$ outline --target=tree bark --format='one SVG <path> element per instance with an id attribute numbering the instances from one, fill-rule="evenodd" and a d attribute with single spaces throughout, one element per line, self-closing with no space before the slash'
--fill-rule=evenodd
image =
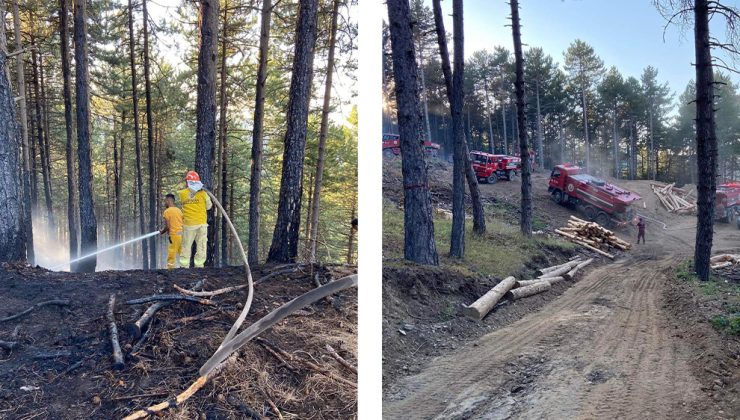
<path id="1" fill-rule="evenodd" d="M 388 0 L 387 4 L 397 107 L 397 118 L 401 143 L 402 170 L 404 190 L 404 259 L 422 264 L 439 265 L 434 235 L 434 228 L 426 165 L 424 159 L 422 144 L 423 139 L 422 112 L 419 96 L 418 68 L 416 63 L 408 0 Z"/>
<path id="2" fill-rule="evenodd" d="M 463 314 L 472 319 L 481 320 L 491 311 L 501 298 L 515 286 L 517 282 L 516 277 L 510 276 L 500 282 L 483 296 L 470 305 L 463 308 Z"/>
<path id="3" fill-rule="evenodd" d="M 453 145 L 457 144 L 459 134 L 462 145 L 463 171 L 467 181 L 470 193 L 473 212 L 473 233 L 482 234 L 486 232 L 485 215 L 480 196 L 480 192 L 476 176 L 470 161 L 468 145 L 464 137 L 464 122 L 462 118 L 462 108 L 464 100 L 464 92 L 462 92 L 462 79 L 459 83 L 462 97 L 457 104 L 458 98 L 454 98 L 455 94 L 455 76 L 458 71 L 457 65 L 454 74 L 451 69 L 449 55 L 440 3 L 436 1 L 433 4 L 438 44 L 440 49 L 441 63 L 447 91 L 447 96 L 450 103 L 451 116 L 453 121 Z M 462 241 L 462 250 L 459 257 L 464 256 L 464 187 L 460 183 L 462 198 L 456 197 L 462 200 L 462 228 L 456 227 L 463 230 L 462 237 L 456 237 L 455 242 Z M 459 116 L 460 131 L 456 135 L 455 126 L 456 120 L 453 105 L 459 106 Z M 453 186 L 453 233 L 455 225 L 455 187 Z M 454 167 L 454 152 L 453 155 L 453 185 L 456 173 Z M 457 64 L 457 46 L 455 43 L 455 59 Z M 462 10 L 459 17 L 462 21 Z M 451 255 L 457 255 L 452 253 L 452 243 L 451 246 Z"/>
<path id="4" fill-rule="evenodd" d="M 708 281 L 710 274 L 710 261 L 713 238 L 713 229 L 715 206 L 717 163 L 717 140 L 715 130 L 714 95 L 714 78 L 710 44 L 709 23 L 709 8 L 707 0 L 694 0 L 694 28 L 696 83 L 696 141 L 698 177 L 697 186 L 697 224 L 694 260 L 694 269 L 701 280 Z"/>
<path id="5" fill-rule="evenodd" d="M 533 295 L 544 292 L 550 289 L 551 285 L 548 278 L 544 280 L 527 286 L 521 287 L 508 291 L 506 295 L 510 300 L 516 300 Z M 516 2 L 518 0 L 512 0 Z"/>
<path id="6" fill-rule="evenodd" d="M 299 239 L 301 202 L 303 189 L 303 166 L 313 70 L 314 49 L 316 41 L 318 0 L 306 0 L 300 4 L 295 40 L 295 49 L 287 114 L 286 118 L 287 126 L 284 143 L 284 149 L 277 219 L 268 256 L 268 262 L 293 263 L 297 255 Z"/>
<path id="7" fill-rule="evenodd" d="M 262 0 L 259 59 L 256 86 L 253 131 L 253 138 L 251 156 L 250 194 L 249 205 L 248 262 L 253 265 L 258 261 L 259 251 L 260 205 L 261 176 L 262 166 L 263 132 L 265 85 L 267 74 L 267 62 L 268 58 L 272 4 L 270 0 Z"/>
<path id="8" fill-rule="evenodd" d="M 198 56 L 198 76 L 196 110 L 196 136 L 195 167 L 205 188 L 212 188 L 215 180 L 213 170 L 216 130 L 216 71 L 219 7 L 219 0 L 200 0 L 200 44 Z M 207 212 L 208 232 L 208 237 L 206 266 L 213 266 L 215 249 L 215 209 L 213 208 Z"/>
<path id="9" fill-rule="evenodd" d="M 621 171 L 620 169 L 619 148 L 619 144 L 617 126 L 617 104 L 615 99 L 613 110 L 612 108 L 612 119 L 613 141 L 613 146 L 614 172 L 614 177 L 619 179 Z"/>
<path id="10" fill-rule="evenodd" d="M 309 262 L 316 262 L 316 251 L 318 235 L 318 224 L 322 185 L 325 160 L 325 151 L 328 128 L 328 118 L 330 110 L 331 93 L 337 30 L 338 11 L 340 3 L 340 0 L 333 0 L 329 47 L 327 62 L 325 88 L 322 108 L 316 169 L 316 174 L 314 182 L 312 204 L 310 208 L 311 219 L 310 226 L 310 249 Z M 428 120 L 427 121 L 427 130 L 430 136 Z"/>
<path id="11" fill-rule="evenodd" d="M 532 196 L 530 175 L 531 171 L 529 155 L 529 149 L 526 122 L 526 108 L 524 81 L 524 64 L 523 60 L 518 6 L 518 0 L 510 0 L 515 62 L 515 71 L 516 75 L 515 88 L 517 104 L 517 110 L 518 130 L 520 146 L 520 152 L 522 168 L 521 175 L 521 213 L 520 228 L 522 233 L 527 236 L 530 236 L 532 232 Z"/>
<path id="12" fill-rule="evenodd" d="M 346 263 L 351 265 L 353 262 L 353 256 L 354 252 L 353 249 L 355 234 L 357 229 L 357 225 L 355 224 L 356 210 L 356 204 L 353 200 L 352 208 L 350 232 L 349 235 L 347 249 L 347 254 Z"/>
<path id="13" fill-rule="evenodd" d="M 221 45 L 220 80 L 219 97 L 220 101 L 219 108 L 219 136 L 220 158 L 221 168 L 220 197 L 222 205 L 226 208 L 228 204 L 227 200 L 228 196 L 227 192 L 228 162 L 227 112 L 228 100 L 226 86 L 227 70 L 226 65 L 228 17 L 228 0 L 224 0 L 224 4 L 222 28 Z M 227 248 L 228 242 L 227 238 L 228 232 L 226 219 L 221 216 L 220 231 L 220 260 L 219 265 L 223 267 L 227 265 Z"/>
<path id="14" fill-rule="evenodd" d="M 23 178 L 23 186 L 22 190 L 23 196 L 23 210 L 24 244 L 23 251 L 26 252 L 28 263 L 32 265 L 35 263 L 35 258 L 32 221 L 32 211 L 35 205 L 36 201 L 34 194 L 35 186 L 32 182 L 31 161 L 31 157 L 29 147 L 28 123 L 27 108 L 28 104 L 26 92 L 24 62 L 22 53 L 16 60 L 16 76 L 18 85 L 20 128 L 20 132 L 22 140 L 23 166 L 22 180 Z M 15 47 L 18 52 L 23 50 L 20 23 L 18 0 L 13 0 L 13 12 Z"/>
<path id="15" fill-rule="evenodd" d="M 148 232 L 152 232 L 156 230 L 156 201 L 155 190 L 156 180 L 154 162 L 154 130 L 151 99 L 150 64 L 148 34 L 148 21 L 147 0 L 142 0 L 143 40 L 143 51 L 146 107 L 147 135 L 148 163 L 148 170 L 149 180 L 148 184 L 149 202 L 149 225 Z M 148 239 L 149 245 L 149 264 L 150 268 L 157 268 L 157 253 L 156 238 L 152 237 Z"/>
<path id="16" fill-rule="evenodd" d="M 6 63 L 6 51 L 0 51 L 0 198 L 0 206 L 3 216 L 0 226 L 0 262 L 19 261 L 23 263 L 26 259 L 26 243 L 22 200 L 17 200 L 23 193 L 23 180 L 21 174 L 22 163 L 20 137 L 18 127 L 13 110 L 14 106 L 13 96 L 11 91 L 10 82 L 7 78 Z"/>
<path id="17" fill-rule="evenodd" d="M 584 136 L 585 144 L 585 162 L 586 170 L 590 172 L 590 144 L 588 122 L 588 115 L 586 94 L 584 86 L 582 82 L 581 89 L 581 94 L 583 113 Z"/>
<path id="18" fill-rule="evenodd" d="M 69 25 L 68 21 L 69 13 L 69 7 L 68 0 L 59 0 L 60 7 L 59 12 L 60 49 L 63 84 L 63 93 L 65 122 L 66 144 L 65 148 L 68 198 L 67 203 L 67 214 L 69 245 L 69 260 L 77 259 L 78 241 L 78 218 L 76 209 L 77 191 L 74 174 L 74 156 L 71 81 L 69 50 Z M 70 271 L 76 271 L 76 263 L 70 265 Z"/>
<path id="19" fill-rule="evenodd" d="M 540 167 L 539 170 L 543 170 L 544 166 L 543 137 L 543 132 L 541 118 L 540 97 L 539 80 L 537 80 L 535 84 L 536 88 L 536 114 L 537 146 L 537 150 L 539 163 Z"/>
<path id="20" fill-rule="evenodd" d="M 43 110 L 42 109 L 38 68 L 39 68 L 37 48 L 33 37 L 31 43 L 32 66 L 34 97 L 35 115 L 37 130 L 37 143 L 39 148 L 45 204 L 48 221 L 50 227 L 54 225 L 49 171 L 44 138 Z M 49 231 L 54 231 L 51 227 Z"/>
<path id="21" fill-rule="evenodd" d="M 80 217 L 81 223 L 81 255 L 97 251 L 97 224 L 93 196 L 93 180 L 91 156 L 90 133 L 89 84 L 86 19 L 86 0 L 74 0 L 74 32 L 76 87 L 76 104 L 79 174 Z M 93 256 L 78 263 L 78 270 L 84 272 L 95 272 L 97 257 Z"/>
<path id="22" fill-rule="evenodd" d="M 129 54 L 131 74 L 133 115 L 136 165 L 136 182 L 137 196 L 135 201 L 138 201 L 139 225 L 141 234 L 145 234 L 146 230 L 144 206 L 143 179 L 142 168 L 141 145 L 141 135 L 139 127 L 138 94 L 135 60 L 135 41 L 133 27 L 133 9 L 132 0 L 128 0 L 129 49 Z M 149 260 L 148 241 L 144 241 L 140 244 L 142 252 L 142 263 L 143 269 L 149 269 Z"/>

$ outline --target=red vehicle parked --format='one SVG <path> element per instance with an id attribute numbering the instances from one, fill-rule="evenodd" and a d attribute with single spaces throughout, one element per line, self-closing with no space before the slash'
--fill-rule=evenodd
<path id="1" fill-rule="evenodd" d="M 642 198 L 638 195 L 585 173 L 581 173 L 581 167 L 565 164 L 555 166 L 551 174 L 548 190 L 556 202 L 563 205 L 572 205 L 590 220 L 595 221 L 603 226 L 617 225 L 622 226 L 631 221 L 634 216 L 631 203 Z"/>
<path id="2" fill-rule="evenodd" d="M 489 183 L 496 183 L 501 178 L 510 180 L 521 171 L 521 160 L 519 157 L 504 155 L 498 155 L 477 151 L 472 151 L 470 155 L 473 168 L 479 181 L 485 181 Z"/>
<path id="3" fill-rule="evenodd" d="M 398 156 L 401 152 L 400 147 L 400 134 L 383 134 L 383 155 L 386 157 Z M 424 149 L 425 155 L 433 157 L 437 157 L 440 146 L 439 144 L 429 141 L 425 141 L 423 145 Z"/>
<path id="4" fill-rule="evenodd" d="M 730 182 L 717 186 L 715 206 L 715 216 L 717 220 L 727 223 L 733 222 L 736 218 L 740 217 L 740 182 Z M 738 219 L 738 228 L 740 228 L 740 219 Z"/>

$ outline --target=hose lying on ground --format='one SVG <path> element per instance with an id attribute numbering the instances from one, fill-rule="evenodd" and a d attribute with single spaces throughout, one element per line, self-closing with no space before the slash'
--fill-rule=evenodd
<path id="1" fill-rule="evenodd" d="M 236 240 L 244 262 L 248 284 L 248 295 L 247 300 L 241 313 L 216 351 L 204 364 L 199 370 L 200 376 L 184 391 L 174 398 L 135 412 L 123 419 L 132 420 L 144 418 L 167 409 L 176 407 L 191 397 L 211 379 L 218 374 L 230 360 L 235 360 L 235 351 L 262 332 L 288 316 L 292 313 L 330 295 L 351 287 L 357 287 L 357 275 L 348 276 L 314 289 L 288 302 L 269 313 L 238 335 L 236 334 L 246 317 L 252 303 L 254 290 L 251 270 L 244 249 L 237 232 L 221 204 L 212 193 L 204 188 L 203 190 L 208 194 L 216 205 L 229 226 Z"/>

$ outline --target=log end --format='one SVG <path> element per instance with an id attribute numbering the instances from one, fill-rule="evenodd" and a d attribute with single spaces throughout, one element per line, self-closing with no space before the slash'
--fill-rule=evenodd
<path id="1" fill-rule="evenodd" d="M 481 314 L 476 308 L 469 306 L 463 306 L 462 309 L 462 313 L 467 317 L 473 320 L 480 321 L 482 318 Z"/>
<path id="2" fill-rule="evenodd" d="M 123 361 L 114 361 L 114 363 L 112 365 L 112 370 L 117 371 L 123 370 L 123 369 L 125 365 Z"/>

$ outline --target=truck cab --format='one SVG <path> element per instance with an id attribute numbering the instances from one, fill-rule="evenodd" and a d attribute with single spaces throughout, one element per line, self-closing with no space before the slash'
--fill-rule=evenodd
<path id="1" fill-rule="evenodd" d="M 391 157 L 400 155 L 401 151 L 400 146 L 400 135 L 398 134 L 387 133 L 382 136 L 383 157 Z M 425 156 L 437 157 L 440 149 L 440 145 L 436 143 L 427 140 L 423 142 L 422 146 L 424 151 Z"/>
<path id="2" fill-rule="evenodd" d="M 715 218 L 722 222 L 731 223 L 738 218 L 740 218 L 740 182 L 729 182 L 717 186 L 715 202 Z"/>
<path id="3" fill-rule="evenodd" d="M 492 154 L 479 151 L 474 151 L 470 153 L 471 163 L 479 181 L 484 181 L 488 183 L 495 183 L 501 178 L 509 180 L 520 171 L 521 159 L 512 156 Z"/>

